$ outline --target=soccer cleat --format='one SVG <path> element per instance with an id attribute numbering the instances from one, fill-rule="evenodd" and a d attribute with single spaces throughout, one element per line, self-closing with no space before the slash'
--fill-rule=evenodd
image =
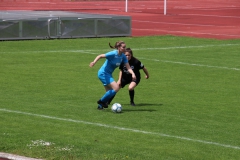
<path id="1" fill-rule="evenodd" d="M 97 101 L 97 102 L 100 106 L 104 108 L 108 108 L 108 104 L 105 103 L 100 100 Z"/>
<path id="2" fill-rule="evenodd" d="M 135 106 L 135 103 L 134 102 L 130 102 L 131 106 Z"/>
<path id="3" fill-rule="evenodd" d="M 99 110 L 103 110 L 104 108 L 99 104 L 97 108 Z"/>

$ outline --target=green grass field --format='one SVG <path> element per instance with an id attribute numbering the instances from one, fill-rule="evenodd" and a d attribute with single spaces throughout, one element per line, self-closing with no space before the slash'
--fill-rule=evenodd
<path id="1" fill-rule="evenodd" d="M 102 160 L 106 159 L 167 160 L 236 160 L 240 159 L 240 78 L 240 40 L 221 40 L 166 36 L 158 36 L 154 37 L 147 37 L 93 38 L 56 40 L 4 41 L 0 42 L 0 151 L 29 157 L 50 160 Z M 141 60 L 150 73 L 150 78 L 145 80 L 143 70 L 140 85 L 135 90 L 135 99 L 136 107 L 130 106 L 127 87 L 120 89 L 113 102 L 121 103 L 123 107 L 123 112 L 119 114 L 113 114 L 109 108 L 102 111 L 97 110 L 97 100 L 103 95 L 105 91 L 97 77 L 97 71 L 105 60 L 101 60 L 91 69 L 88 64 L 98 55 L 111 50 L 108 46 L 108 42 L 114 43 L 119 40 L 126 41 L 127 47 L 133 48 L 134 56 Z M 114 73 L 115 81 L 119 77 L 117 68 Z"/>

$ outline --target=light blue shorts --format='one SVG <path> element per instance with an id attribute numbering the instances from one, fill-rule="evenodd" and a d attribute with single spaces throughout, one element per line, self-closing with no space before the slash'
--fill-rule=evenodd
<path id="1" fill-rule="evenodd" d="M 112 75 L 104 73 L 100 72 L 102 73 L 98 73 L 98 77 L 104 86 L 105 86 L 113 82 L 114 80 L 112 76 Z"/>

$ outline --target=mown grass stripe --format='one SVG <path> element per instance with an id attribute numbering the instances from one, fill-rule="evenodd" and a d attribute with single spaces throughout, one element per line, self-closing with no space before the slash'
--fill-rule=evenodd
<path id="1" fill-rule="evenodd" d="M 165 47 L 149 48 L 131 48 L 134 50 L 166 50 L 181 49 L 185 49 L 198 48 L 215 47 L 220 47 L 235 46 L 239 46 L 240 44 L 220 44 L 218 45 L 205 45 L 189 46 L 181 46 Z M 54 52 L 52 53 L 63 52 L 69 52 L 67 53 L 71 52 L 98 52 L 99 55 L 99 52 L 104 51 L 109 51 L 109 49 L 99 49 L 97 50 L 52 50 L 36 51 L 37 50 L 29 51 L 4 51 L 0 53 L 0 54 L 3 53 L 1 54 L 10 53 L 49 53 Z M 93 54 L 95 53 L 91 53 Z"/>
<path id="2" fill-rule="evenodd" d="M 189 141 L 203 143 L 203 144 L 207 144 L 214 145 L 222 147 L 236 149 L 240 150 L 240 146 L 235 146 L 213 142 L 201 140 L 194 139 L 186 137 L 177 136 L 160 133 L 154 132 L 145 131 L 141 130 L 128 128 L 115 126 L 108 125 L 99 123 L 89 122 L 86 121 L 69 119 L 56 117 L 45 115 L 31 113 L 19 111 L 4 109 L 6 108 L 0 108 L 0 111 L 5 112 L 21 114 L 26 115 L 38 117 L 42 117 L 43 118 L 56 120 L 72 122 L 76 123 L 80 123 L 90 125 L 98 126 L 103 127 L 110 128 L 114 129 L 127 131 L 140 133 L 153 135 L 157 135 L 159 136 L 172 138 Z"/>

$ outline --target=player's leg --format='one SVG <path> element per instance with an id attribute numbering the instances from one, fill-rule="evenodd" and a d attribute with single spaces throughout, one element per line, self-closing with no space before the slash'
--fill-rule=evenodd
<path id="1" fill-rule="evenodd" d="M 106 86 L 104 86 L 104 87 L 106 91 L 107 92 L 112 89 L 110 85 Z M 114 95 L 109 101 L 111 102 L 114 97 Z M 107 106 L 108 105 L 111 103 L 107 102 Z"/>
<path id="2" fill-rule="evenodd" d="M 100 100 L 105 103 L 109 102 L 110 99 L 114 96 L 115 96 L 115 95 L 119 90 L 120 86 L 119 88 L 118 84 L 114 81 L 112 82 L 106 86 L 105 85 L 106 92 Z M 110 88 L 112 89 L 109 89 Z"/>
<path id="3" fill-rule="evenodd" d="M 124 79 L 121 79 L 121 84 L 119 83 L 116 84 L 119 86 L 119 91 L 122 87 L 123 89 L 125 85 L 129 83 Z M 110 104 L 114 98 L 115 96 L 115 95 L 109 99 L 108 104 Z"/>
<path id="4" fill-rule="evenodd" d="M 110 84 L 114 91 L 115 91 L 115 95 L 114 93 L 112 93 L 110 98 L 108 100 L 107 104 L 110 104 L 114 98 L 116 94 L 120 89 L 120 87 L 118 83 L 113 82 Z M 116 87 L 116 85 L 117 85 L 117 86 Z"/>
<path id="5" fill-rule="evenodd" d="M 108 104 L 108 105 L 111 104 L 111 103 L 114 98 L 116 94 L 114 96 L 109 99 Z"/>
<path id="6" fill-rule="evenodd" d="M 100 100 L 97 101 L 98 105 L 98 108 L 96 109 L 100 109 L 100 110 L 104 108 L 108 108 L 107 100 L 106 99 L 113 94 L 115 94 L 113 90 L 113 87 L 116 88 L 114 85 L 115 84 L 111 85 L 111 83 L 116 83 L 112 77 L 111 75 L 105 74 L 100 74 L 102 73 L 98 74 L 98 77 L 103 84 L 104 87 L 106 91 L 104 95 L 102 96 Z"/>
<path id="7" fill-rule="evenodd" d="M 98 102 L 98 105 L 99 103 L 102 107 L 107 108 L 108 108 L 108 103 L 111 98 L 114 97 L 119 90 L 120 87 L 119 86 L 115 81 L 112 81 L 111 83 L 105 86 L 106 93 L 104 94 Z"/>
<path id="8" fill-rule="evenodd" d="M 133 80 L 129 85 L 128 89 L 129 89 L 130 103 L 132 106 L 135 106 L 134 99 L 135 92 L 134 89 L 137 85 L 135 81 L 134 83 Z"/>

